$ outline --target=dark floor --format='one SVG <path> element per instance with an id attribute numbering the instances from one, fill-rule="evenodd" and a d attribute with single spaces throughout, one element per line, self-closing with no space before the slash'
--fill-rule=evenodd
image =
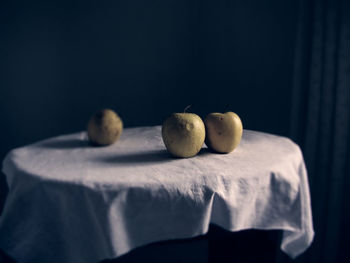
<path id="1" fill-rule="evenodd" d="M 276 262 L 276 253 L 279 248 L 280 238 L 280 231 L 247 230 L 233 233 L 225 230 L 215 225 L 211 225 L 208 234 L 194 238 L 179 240 L 158 242 L 138 248 L 122 256 L 115 259 L 107 259 L 100 263 L 137 263 L 141 262 L 164 263 L 222 263 L 231 262 L 244 263 L 267 262 L 272 263 Z M 0 250 L 0 263 L 13 263 L 14 261 L 9 258 Z"/>
<path id="2" fill-rule="evenodd" d="M 276 262 L 276 253 L 279 248 L 280 240 L 280 231 L 247 230 L 233 233 L 225 230 L 212 224 L 207 235 L 189 239 L 172 241 L 159 242 L 136 249 L 131 252 L 116 259 L 102 261 L 105 263 L 136 263 L 141 262 L 164 263 L 164 262 L 171 263 L 224 263 L 228 262 L 241 263 L 246 263 L 267 262 L 272 263 Z"/>

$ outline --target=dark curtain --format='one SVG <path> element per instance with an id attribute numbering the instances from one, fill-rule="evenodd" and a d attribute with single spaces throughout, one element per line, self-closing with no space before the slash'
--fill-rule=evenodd
<path id="1" fill-rule="evenodd" d="M 311 248 L 296 260 L 296 262 L 350 262 L 350 250 L 345 248 L 349 244 L 350 178 L 350 171 L 349 167 L 350 159 L 350 30 L 350 0 L 319 0 L 309 1 L 301 0 L 300 4 L 295 61 L 291 124 L 291 136 L 302 148 L 309 175 L 315 233 L 315 238 Z"/>

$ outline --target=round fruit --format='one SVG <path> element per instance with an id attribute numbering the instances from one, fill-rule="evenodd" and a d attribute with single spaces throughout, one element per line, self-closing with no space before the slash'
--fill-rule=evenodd
<path id="1" fill-rule="evenodd" d="M 104 109 L 95 113 L 91 118 L 88 124 L 87 133 L 88 131 L 88 137 L 91 142 L 96 145 L 109 145 L 117 141 L 122 133 L 123 127 L 123 123 L 120 117 L 112 110 L 108 109 Z"/>
<path id="2" fill-rule="evenodd" d="M 205 142 L 209 149 L 219 153 L 228 153 L 232 151 L 237 147 L 240 142 L 242 136 L 243 130 L 242 122 L 238 115 L 232 112 L 227 112 L 223 114 L 221 113 L 211 113 L 206 116 L 205 121 L 206 133 L 206 137 Z"/>
<path id="3" fill-rule="evenodd" d="M 202 120 L 198 115 L 191 113 L 174 113 L 166 119 L 163 124 L 162 129 L 162 135 L 163 141 L 168 151 L 173 155 L 177 157 L 183 157 L 185 158 L 195 156 L 200 150 L 204 142 L 205 136 L 205 128 L 204 124 Z"/>

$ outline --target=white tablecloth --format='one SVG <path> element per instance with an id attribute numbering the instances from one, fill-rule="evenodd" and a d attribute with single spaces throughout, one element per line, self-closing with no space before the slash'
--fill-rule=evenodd
<path id="1" fill-rule="evenodd" d="M 293 258 L 306 250 L 314 238 L 307 175 L 300 148 L 289 139 L 264 133 L 244 130 L 242 141 L 235 151 L 227 155 L 211 153 L 204 147 L 197 157 L 186 159 L 176 159 L 169 156 L 161 139 L 161 127 L 126 128 L 117 144 L 106 147 L 93 147 L 88 144 L 85 132 L 61 136 L 13 150 L 8 154 L 3 163 L 3 168 L 9 187 L 9 193 L 0 222 L 0 247 L 19 262 L 96 262 L 103 259 L 117 257 L 137 247 L 157 241 L 194 237 L 206 233 L 211 222 L 231 231 L 250 229 L 283 229 L 281 249 Z"/>

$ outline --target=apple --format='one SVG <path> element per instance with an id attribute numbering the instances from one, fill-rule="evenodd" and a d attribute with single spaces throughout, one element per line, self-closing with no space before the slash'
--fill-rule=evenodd
<path id="1" fill-rule="evenodd" d="M 202 120 L 198 115 L 191 113 L 187 113 L 174 113 L 169 116 L 164 122 L 162 126 L 162 135 L 163 141 L 167 149 L 173 156 L 186 158 L 195 156 L 201 149 L 205 139 L 205 126 Z"/>
<path id="2" fill-rule="evenodd" d="M 120 117 L 113 110 L 109 109 L 104 109 L 95 113 L 90 119 L 88 123 L 87 131 L 89 140 L 92 144 L 101 146 L 108 145 L 112 144 L 118 140 L 122 132 L 123 128 L 123 123 Z"/>
<path id="3" fill-rule="evenodd" d="M 219 113 L 214 112 L 207 115 L 204 121 L 206 130 L 206 137 L 205 142 L 209 149 L 219 153 L 227 153 L 231 152 L 239 145 L 243 132 L 243 128 L 241 120 L 237 114 L 233 112 Z"/>

